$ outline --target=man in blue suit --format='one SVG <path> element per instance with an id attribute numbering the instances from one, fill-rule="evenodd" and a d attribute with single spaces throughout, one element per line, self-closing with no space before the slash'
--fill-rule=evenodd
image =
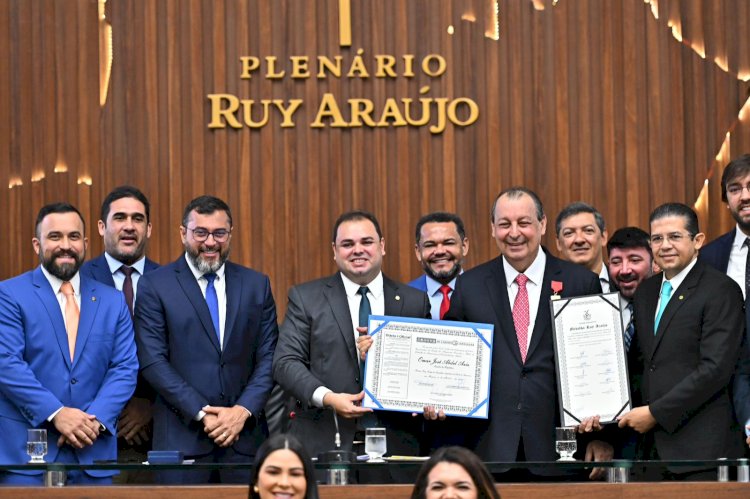
<path id="1" fill-rule="evenodd" d="M 437 320 L 442 318 L 449 308 L 452 295 L 458 275 L 463 272 L 462 263 L 469 250 L 469 241 L 466 235 L 463 221 L 459 216 L 452 213 L 442 212 L 433 212 L 420 218 L 416 226 L 416 235 L 415 250 L 416 256 L 424 271 L 423 275 L 408 283 L 411 287 L 426 292 L 430 300 L 431 312 L 432 319 Z"/>
<path id="2" fill-rule="evenodd" d="M 97 460 L 114 460 L 116 456 L 117 417 L 134 390 L 138 366 L 131 319 L 122 294 L 79 273 L 87 243 L 83 218 L 75 207 L 66 203 L 45 205 L 38 213 L 33 246 L 42 264 L 39 268 L 0 283 L 0 389 L 0 462 L 21 464 L 29 461 L 26 452 L 26 429 L 43 427 L 48 433 L 48 462 L 91 464 Z M 111 482 L 114 471 L 70 471 L 68 484 L 103 484 Z M 41 470 L 15 473 L 0 473 L 0 483 L 18 485 L 41 484 Z"/>
<path id="3" fill-rule="evenodd" d="M 268 433 L 262 411 L 272 387 L 272 361 L 278 335 L 276 311 L 268 277 L 253 270 L 227 261 L 233 228 L 230 208 L 225 202 L 212 196 L 200 196 L 185 207 L 180 231 L 185 253 L 174 262 L 141 277 L 135 311 L 136 338 L 142 373 L 157 393 L 154 409 L 154 450 L 181 450 L 186 457 L 200 462 L 227 463 L 252 461 L 257 448 Z M 224 470 L 219 474 L 201 470 L 173 478 L 181 483 L 232 482 L 248 482 L 250 473 L 238 470 Z"/>
<path id="4" fill-rule="evenodd" d="M 123 292 L 127 305 L 132 314 L 134 302 L 137 296 L 137 288 L 140 276 L 160 266 L 145 256 L 147 244 L 151 231 L 149 199 L 138 189 L 131 186 L 120 186 L 111 191 L 105 198 L 101 207 L 101 217 L 98 223 L 99 234 L 103 237 L 104 252 L 99 256 L 82 264 L 81 273 Z M 141 462 L 147 460 L 147 453 L 151 448 L 151 436 L 152 404 L 155 396 L 152 387 L 139 375 L 135 393 L 121 413 L 118 426 L 118 462 Z M 142 483 L 149 480 L 144 473 L 129 471 L 118 476 L 118 482 Z"/>
<path id="5" fill-rule="evenodd" d="M 750 294 L 747 289 L 750 284 L 750 154 L 745 154 L 731 161 L 724 169 L 721 180 L 722 198 L 736 222 L 736 228 L 718 238 L 700 250 L 699 259 L 720 271 L 728 274 L 740 287 L 744 294 L 746 318 L 746 331 L 742 347 L 742 352 L 734 378 L 733 387 L 733 397 L 736 417 L 745 428 L 746 442 L 750 446 L 750 309 L 748 301 Z"/>

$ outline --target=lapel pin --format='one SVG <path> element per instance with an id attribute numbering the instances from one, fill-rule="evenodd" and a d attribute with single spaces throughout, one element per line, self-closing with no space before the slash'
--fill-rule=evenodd
<path id="1" fill-rule="evenodd" d="M 679 298 L 679 300 L 683 300 L 683 295 L 680 295 Z"/>
<path id="2" fill-rule="evenodd" d="M 395 298 L 395 300 L 399 301 L 400 300 L 400 296 L 398 295 L 396 295 Z"/>

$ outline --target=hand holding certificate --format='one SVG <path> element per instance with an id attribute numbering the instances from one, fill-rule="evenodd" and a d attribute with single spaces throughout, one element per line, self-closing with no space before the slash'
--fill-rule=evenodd
<path id="1" fill-rule="evenodd" d="M 487 419 L 488 415 L 490 374 L 493 336 L 493 325 L 412 319 L 399 317 L 371 316 L 369 326 L 372 343 L 367 353 L 364 384 L 365 394 L 363 406 L 375 409 L 409 412 L 421 412 L 425 406 L 431 406 L 438 410 L 442 409 L 447 415 Z"/>

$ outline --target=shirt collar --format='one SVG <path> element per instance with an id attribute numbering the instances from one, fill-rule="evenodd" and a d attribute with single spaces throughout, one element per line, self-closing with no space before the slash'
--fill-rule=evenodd
<path id="1" fill-rule="evenodd" d="M 667 279 L 663 273 L 662 286 L 665 281 L 669 281 L 672 286 L 673 291 L 677 289 L 681 284 L 684 280 L 688 274 L 697 263 L 697 256 L 695 256 L 691 262 L 681 271 L 671 279 Z"/>
<path id="2" fill-rule="evenodd" d="M 107 253 L 105 251 L 104 255 L 111 273 L 115 274 L 124 264 Z M 139 273 L 137 274 L 143 275 L 145 270 L 145 260 L 146 258 L 145 255 L 143 257 L 133 264 L 129 266 L 134 269 Z"/>
<path id="3" fill-rule="evenodd" d="M 204 274 L 197 269 L 193 264 L 187 254 L 185 252 L 184 256 L 187 263 L 196 280 L 202 279 Z M 222 266 L 214 273 L 217 275 L 217 280 L 221 280 L 224 278 L 225 268 L 225 264 L 220 265 Z"/>
<path id="4" fill-rule="evenodd" d="M 523 272 L 529 279 L 532 283 L 538 286 L 542 284 L 546 262 L 546 255 L 544 250 L 540 247 L 534 260 L 528 268 Z M 503 266 L 505 273 L 507 286 L 510 287 L 515 280 L 519 272 L 508 263 L 506 259 L 502 257 Z"/>
<path id="5" fill-rule="evenodd" d="M 41 270 L 48 281 L 53 290 L 55 294 L 60 294 L 60 288 L 64 281 L 53 275 L 48 272 L 44 266 L 40 266 Z M 80 296 L 80 275 L 77 271 L 76 273 L 69 281 L 73 288 L 75 295 Z"/>
<path id="6" fill-rule="evenodd" d="M 599 274 L 599 280 L 608 283 L 610 282 L 610 277 L 608 273 L 608 269 L 606 265 L 602 262 L 602 268 Z"/>
<path id="7" fill-rule="evenodd" d="M 426 287 L 428 296 L 432 296 L 439 292 L 439 290 L 442 284 L 431 277 L 425 274 L 426 283 Z M 448 284 L 451 290 L 455 289 L 455 284 L 458 277 L 454 277 Z M 462 269 L 459 274 L 463 274 L 463 269 Z"/>
<path id="8" fill-rule="evenodd" d="M 365 285 L 370 293 L 375 297 L 378 298 L 383 294 L 383 279 L 382 272 L 379 272 L 373 280 Z M 341 272 L 339 272 L 343 282 L 347 296 L 352 297 L 358 294 L 361 285 L 355 283 Z"/>
<path id="9" fill-rule="evenodd" d="M 745 241 L 749 236 L 745 235 L 741 229 L 740 228 L 738 224 L 737 223 L 735 233 L 735 237 L 733 243 L 733 247 L 736 248 L 742 248 L 743 245 Z"/>

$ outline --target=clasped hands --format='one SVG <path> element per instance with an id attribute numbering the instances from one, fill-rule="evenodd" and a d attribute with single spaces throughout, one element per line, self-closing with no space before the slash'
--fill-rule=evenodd
<path id="1" fill-rule="evenodd" d="M 72 446 L 79 449 L 92 445 L 98 438 L 100 431 L 100 423 L 93 414 L 88 414 L 78 409 L 69 407 L 64 407 L 53 417 L 52 422 L 56 429 L 61 434 L 57 441 L 57 446 L 61 447 L 67 443 Z"/>
<path id="2" fill-rule="evenodd" d="M 247 409 L 241 406 L 237 405 L 230 407 L 207 406 L 201 409 L 206 413 L 202 420 L 204 426 L 204 430 L 208 435 L 220 447 L 229 447 L 239 440 L 240 433 L 251 414 Z"/>

